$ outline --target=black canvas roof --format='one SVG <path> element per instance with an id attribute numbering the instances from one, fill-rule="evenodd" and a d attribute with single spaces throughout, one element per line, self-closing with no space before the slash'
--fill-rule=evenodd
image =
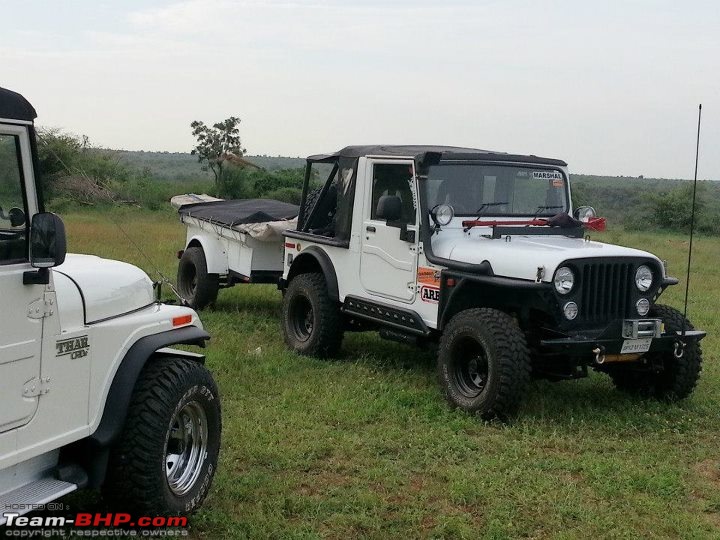
<path id="1" fill-rule="evenodd" d="M 223 200 L 183 205 L 179 209 L 179 214 L 232 227 L 241 224 L 259 223 L 292 219 L 298 216 L 299 206 L 271 199 L 244 199 L 240 200 Z"/>
<path id="2" fill-rule="evenodd" d="M 32 105 L 21 95 L 17 93 L 0 87 L 0 118 L 28 121 L 33 121 L 37 116 L 36 112 Z"/>
<path id="3" fill-rule="evenodd" d="M 484 160 L 514 162 L 523 162 L 562 166 L 568 165 L 565 161 L 556 159 L 540 157 L 533 155 L 521 155 L 487 150 L 449 146 L 417 145 L 366 145 L 362 146 L 348 146 L 335 153 L 309 156 L 308 160 L 314 162 L 334 161 L 339 158 L 346 158 L 355 159 L 365 156 L 409 156 L 417 158 L 429 153 L 441 155 L 440 161 L 463 161 Z"/>

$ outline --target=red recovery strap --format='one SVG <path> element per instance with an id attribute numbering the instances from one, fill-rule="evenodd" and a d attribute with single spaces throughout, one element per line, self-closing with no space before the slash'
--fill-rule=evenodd
<path id="1" fill-rule="evenodd" d="M 542 226 L 548 226 L 548 219 L 537 218 L 535 219 L 521 221 L 513 220 L 506 220 L 502 221 L 494 220 L 490 221 L 476 220 L 469 220 L 461 222 L 463 227 L 477 227 L 479 226 L 490 227 L 508 225 Z"/>
<path id="2" fill-rule="evenodd" d="M 529 226 L 548 226 L 548 219 L 536 218 L 535 219 L 519 221 L 505 220 L 490 220 L 486 221 L 482 220 L 469 220 L 461 222 L 463 227 L 491 227 L 508 225 Z M 601 232 L 606 230 L 606 218 L 598 217 L 590 218 L 587 222 L 583 222 L 583 227 L 586 229 Z"/>

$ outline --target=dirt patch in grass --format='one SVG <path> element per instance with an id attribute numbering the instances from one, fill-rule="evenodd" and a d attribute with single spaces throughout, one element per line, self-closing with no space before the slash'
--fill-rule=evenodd
<path id="1" fill-rule="evenodd" d="M 695 465 L 694 469 L 700 476 L 713 484 L 715 488 L 720 489 L 720 461 L 713 459 L 707 459 Z"/>

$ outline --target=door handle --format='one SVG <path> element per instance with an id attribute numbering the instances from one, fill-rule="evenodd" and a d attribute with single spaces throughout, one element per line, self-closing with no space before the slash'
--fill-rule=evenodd
<path id="1" fill-rule="evenodd" d="M 374 226 L 367 226 L 366 229 L 367 232 L 370 232 L 375 233 L 376 231 L 376 227 Z"/>

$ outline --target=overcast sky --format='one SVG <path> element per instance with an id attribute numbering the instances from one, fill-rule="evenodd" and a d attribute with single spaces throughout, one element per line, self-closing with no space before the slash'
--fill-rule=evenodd
<path id="1" fill-rule="evenodd" d="M 378 1 L 249 1 L 201 0 L 153 2 L 136 0 L 0 1 L 4 22 L 0 45 L 0 85 L 23 93 L 39 111 L 38 123 L 88 135 L 93 143 L 112 148 L 189 151 L 193 143 L 188 124 L 197 119 L 212 123 L 234 115 L 242 117 L 241 134 L 248 153 L 297 156 L 332 151 L 349 144 L 390 143 L 451 144 L 564 158 L 577 173 L 692 177 L 697 104 L 704 103 L 700 177 L 720 179 L 720 2 L 714 0 L 535 1 L 531 0 Z"/>

